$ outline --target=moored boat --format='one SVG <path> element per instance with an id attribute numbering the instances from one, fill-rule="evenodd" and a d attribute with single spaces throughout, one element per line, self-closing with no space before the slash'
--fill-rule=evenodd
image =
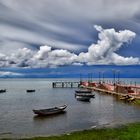
<path id="1" fill-rule="evenodd" d="M 120 100 L 127 100 L 131 98 L 132 97 L 128 95 L 124 95 L 120 97 Z"/>
<path id="2" fill-rule="evenodd" d="M 83 90 L 79 89 L 81 90 L 76 90 L 75 93 L 75 97 L 77 100 L 84 101 L 90 101 L 90 99 L 95 97 L 95 95 L 96 94 L 92 93 L 92 90 L 82 89 Z"/>
<path id="3" fill-rule="evenodd" d="M 75 93 L 75 96 L 79 96 L 84 97 L 94 98 L 95 96 L 95 94 L 91 93 Z"/>
<path id="4" fill-rule="evenodd" d="M 89 101 L 88 102 L 90 101 L 90 97 L 82 96 L 76 96 L 76 99 L 80 101 L 87 101 L 85 102 Z"/>
<path id="5" fill-rule="evenodd" d="M 27 92 L 35 92 L 35 89 L 29 89 L 27 90 L 25 91 Z"/>
<path id="6" fill-rule="evenodd" d="M 75 90 L 75 93 L 92 93 L 92 90 Z"/>
<path id="7" fill-rule="evenodd" d="M 42 109 L 36 110 L 34 108 L 33 112 L 38 115 L 44 116 L 49 115 L 58 114 L 63 112 L 67 106 L 68 105 L 64 105 L 56 107 L 46 109 Z"/>
<path id="8" fill-rule="evenodd" d="M 120 96 L 120 100 L 124 100 L 130 102 L 134 101 L 135 99 L 136 98 L 129 96 L 131 95 L 125 95 L 121 97 Z"/>
<path id="9" fill-rule="evenodd" d="M 6 92 L 6 89 L 0 89 L 0 93 L 2 93 Z"/>

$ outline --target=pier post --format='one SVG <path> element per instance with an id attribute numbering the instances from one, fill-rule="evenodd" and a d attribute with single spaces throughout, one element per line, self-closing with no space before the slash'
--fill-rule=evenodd
<path id="1" fill-rule="evenodd" d="M 103 78 L 103 83 L 105 83 L 104 78 L 104 71 L 102 72 Z"/>
<path id="2" fill-rule="evenodd" d="M 135 91 L 137 94 L 136 82 L 135 83 Z"/>
<path id="3" fill-rule="evenodd" d="M 101 84 L 101 78 L 100 80 L 101 76 L 101 72 L 99 70 L 99 84 Z"/>
<path id="4" fill-rule="evenodd" d="M 71 81 L 71 89 L 73 87 L 73 83 Z"/>
<path id="5" fill-rule="evenodd" d="M 62 81 L 62 88 L 64 88 L 64 83 Z"/>
<path id="6" fill-rule="evenodd" d="M 53 89 L 54 88 L 56 87 L 56 83 L 53 82 L 52 85 Z"/>

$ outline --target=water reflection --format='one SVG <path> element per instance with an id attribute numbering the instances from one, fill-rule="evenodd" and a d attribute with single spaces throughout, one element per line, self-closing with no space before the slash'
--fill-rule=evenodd
<path id="1" fill-rule="evenodd" d="M 45 116 L 35 115 L 33 118 L 34 121 L 40 121 L 52 119 L 57 119 L 57 117 L 66 117 L 66 115 L 67 111 L 63 111 L 63 112 L 57 114 L 47 115 Z"/>

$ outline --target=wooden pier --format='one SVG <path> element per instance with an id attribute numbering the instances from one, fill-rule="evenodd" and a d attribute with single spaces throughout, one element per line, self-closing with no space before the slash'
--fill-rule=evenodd
<path id="1" fill-rule="evenodd" d="M 102 89 L 95 87 L 90 87 L 86 86 L 88 87 L 83 87 L 85 88 L 93 90 L 98 92 L 99 93 L 103 93 L 117 96 L 122 97 L 126 95 L 130 95 L 128 96 L 135 99 L 140 99 L 140 96 L 135 95 L 131 95 L 127 94 L 114 91 L 110 91 L 108 90 Z"/>
<path id="2" fill-rule="evenodd" d="M 94 87 L 87 87 L 85 88 L 90 89 L 95 91 L 104 93 L 114 95 L 121 96 L 126 95 L 124 93 L 114 92 L 116 91 L 111 91 L 107 90 Z"/>
<path id="3" fill-rule="evenodd" d="M 52 85 L 53 88 L 75 88 L 79 87 L 80 83 L 81 82 L 69 82 L 65 81 L 63 82 L 53 82 Z"/>

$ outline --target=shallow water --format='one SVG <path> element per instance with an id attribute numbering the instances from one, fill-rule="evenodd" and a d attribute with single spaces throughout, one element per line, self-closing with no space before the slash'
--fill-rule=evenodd
<path id="1" fill-rule="evenodd" d="M 85 129 L 97 127 L 123 123 L 130 122 L 140 121 L 140 107 L 125 103 L 116 99 L 115 97 L 108 95 L 104 95 L 99 93 L 95 93 L 95 97 L 89 102 L 82 102 L 76 100 L 74 94 L 75 88 L 51 88 L 51 82 L 57 79 L 0 79 L 0 88 L 4 89 L 4 88 L 8 89 L 6 93 L 0 94 L 0 137 L 7 136 L 24 136 L 41 135 L 45 135 L 58 134 L 76 130 L 80 130 Z M 36 109 L 45 108 L 51 107 L 59 105 L 64 105 L 62 104 L 67 104 L 68 106 L 65 113 L 54 116 L 44 117 L 38 117 L 33 114 L 32 109 Z M 26 93 L 26 89 L 36 89 L 36 93 Z M 69 79 L 72 81 L 76 81 L 78 79 Z M 126 80 L 132 80 L 131 78 Z M 136 80 L 139 82 L 139 79 Z"/>

